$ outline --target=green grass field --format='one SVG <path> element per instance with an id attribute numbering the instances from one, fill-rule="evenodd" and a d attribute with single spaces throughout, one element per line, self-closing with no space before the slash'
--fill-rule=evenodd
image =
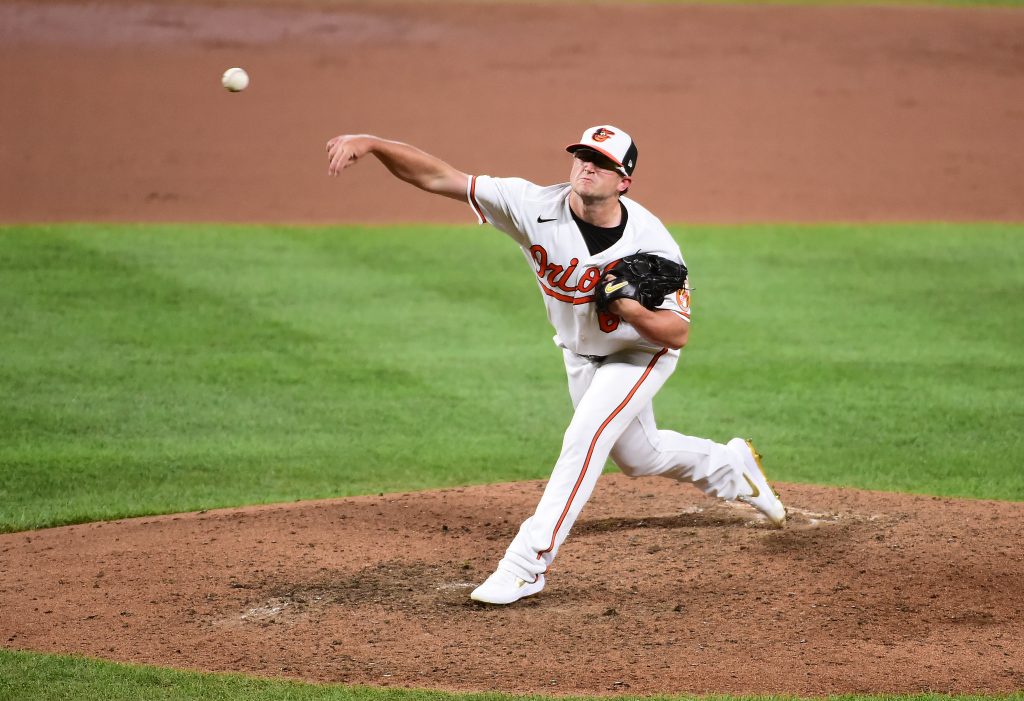
<path id="1" fill-rule="evenodd" d="M 570 413 L 560 361 L 526 262 L 514 244 L 487 227 L 67 226 L 0 227 L 0 530 L 11 531 L 89 520 L 247 504 L 546 477 Z M 723 441 L 737 433 L 756 436 L 776 480 L 1024 501 L 1024 390 L 1024 225 L 923 225 L 674 227 L 693 274 L 695 322 L 679 371 L 656 401 L 661 424 Z M 453 695 L 311 686 L 151 669 L 0 650 L 0 699 L 454 699 Z"/>
<path id="2" fill-rule="evenodd" d="M 513 243 L 488 228 L 345 228 L 110 226 L 13 227 L 0 230 L 2 412 L 0 418 L 0 529 L 9 531 L 91 520 L 216 507 L 546 477 L 570 413 L 560 359 L 526 262 Z M 1011 226 L 908 226 L 698 227 L 675 229 L 692 269 L 696 321 L 680 370 L 657 399 L 661 424 L 722 441 L 740 432 L 758 438 L 775 479 L 973 497 L 1024 500 L 1024 448 L 1019 427 L 1024 424 L 1024 228 Z"/>

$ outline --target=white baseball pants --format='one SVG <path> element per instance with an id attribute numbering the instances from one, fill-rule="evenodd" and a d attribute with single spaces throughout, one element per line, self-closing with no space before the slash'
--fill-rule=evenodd
<path id="1" fill-rule="evenodd" d="M 575 412 L 564 436 L 562 449 L 535 513 L 522 524 L 499 566 L 530 582 L 547 570 L 591 494 L 609 455 L 624 473 L 633 477 L 658 475 L 692 483 L 706 494 L 729 500 L 736 498 L 743 484 L 741 458 L 723 444 L 657 428 L 652 407 L 653 398 L 673 372 L 679 357 L 679 351 L 629 351 L 609 356 L 597 363 L 563 348 L 569 388 Z"/>

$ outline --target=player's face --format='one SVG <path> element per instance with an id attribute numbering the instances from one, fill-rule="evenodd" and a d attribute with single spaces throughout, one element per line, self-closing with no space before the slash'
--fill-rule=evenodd
<path id="1" fill-rule="evenodd" d="M 604 199 L 610 197 L 617 197 L 619 193 L 628 188 L 629 178 L 622 176 L 616 169 L 616 164 L 606 157 L 596 151 L 581 148 L 576 150 L 573 155 L 573 162 L 570 174 L 570 184 L 577 195 L 590 199 Z"/>

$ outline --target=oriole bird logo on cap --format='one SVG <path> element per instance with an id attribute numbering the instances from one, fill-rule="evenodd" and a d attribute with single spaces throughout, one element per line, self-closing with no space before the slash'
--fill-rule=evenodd
<path id="1" fill-rule="evenodd" d="M 603 142 L 615 135 L 615 132 L 602 127 L 598 129 L 593 133 L 592 138 L 595 142 Z"/>

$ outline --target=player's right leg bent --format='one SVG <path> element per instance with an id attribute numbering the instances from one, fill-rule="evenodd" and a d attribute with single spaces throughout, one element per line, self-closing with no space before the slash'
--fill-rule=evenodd
<path id="1" fill-rule="evenodd" d="M 705 494 L 731 501 L 739 500 L 752 506 L 763 514 L 775 525 L 782 526 L 786 517 L 785 508 L 767 481 L 758 455 L 750 442 L 736 437 L 724 445 L 707 439 L 688 436 L 672 431 L 657 429 L 652 408 L 648 405 L 626 429 L 611 451 L 611 457 L 624 473 L 633 477 L 657 475 L 692 483 Z"/>

